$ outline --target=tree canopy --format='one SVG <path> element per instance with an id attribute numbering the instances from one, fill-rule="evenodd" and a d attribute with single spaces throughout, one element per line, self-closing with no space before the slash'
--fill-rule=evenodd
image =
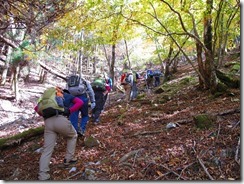
<path id="1" fill-rule="evenodd" d="M 136 0 L 131 1 L 121 0 L 110 1 L 70 0 L 52 2 L 47 0 L 39 1 L 14 1 L 8 0 L 1 3 L 1 17 L 0 42 L 1 50 L 0 59 L 7 67 L 11 61 L 20 54 L 19 48 L 22 43 L 28 41 L 30 45 L 22 50 L 25 56 L 21 58 L 28 58 L 30 62 L 47 60 L 50 55 L 56 59 L 51 62 L 61 62 L 65 65 L 72 65 L 73 67 L 66 70 L 76 70 L 83 73 L 82 65 L 86 62 L 94 64 L 93 73 L 97 71 L 103 72 L 104 68 L 109 68 L 108 72 L 114 77 L 116 68 L 120 70 L 126 65 L 133 67 L 145 68 L 145 63 L 150 63 L 166 65 L 166 68 L 178 59 L 184 59 L 191 63 L 193 58 L 197 58 L 199 68 L 195 68 L 199 75 L 199 83 L 202 84 L 202 88 L 211 88 L 212 84 L 208 80 L 215 81 L 215 74 L 211 71 L 221 64 L 221 59 L 227 50 L 234 47 L 240 38 L 240 1 L 231 0 L 229 1 L 219 1 L 211 0 L 205 1 L 199 0 L 195 1 L 177 0 L 140 1 Z M 206 64 L 202 63 L 206 58 Z M 14 54 L 11 48 L 15 49 Z"/>

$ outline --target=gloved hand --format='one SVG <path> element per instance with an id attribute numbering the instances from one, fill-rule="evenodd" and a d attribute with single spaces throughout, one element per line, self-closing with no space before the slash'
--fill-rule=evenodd
<path id="1" fill-rule="evenodd" d="M 94 103 L 93 101 L 91 104 L 91 109 L 94 109 L 96 105 L 95 101 Z"/>
<path id="2" fill-rule="evenodd" d="M 70 115 L 70 111 L 67 107 L 66 109 L 65 107 L 63 115 L 69 117 Z"/>

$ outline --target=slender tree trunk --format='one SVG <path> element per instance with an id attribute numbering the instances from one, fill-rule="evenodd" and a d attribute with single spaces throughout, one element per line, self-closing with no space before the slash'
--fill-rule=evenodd
<path id="1" fill-rule="evenodd" d="M 128 47 L 127 42 L 128 41 L 124 40 L 126 48 L 126 54 L 128 62 L 128 65 L 131 70 L 131 62 L 130 61 Z"/>
<path id="2" fill-rule="evenodd" d="M 114 85 L 114 76 L 115 78 L 114 74 L 115 75 L 114 71 L 115 61 L 115 54 L 116 46 L 114 43 L 112 46 L 112 57 L 110 71 L 111 77 Z"/>
<path id="3" fill-rule="evenodd" d="M 215 93 L 217 90 L 217 81 L 214 63 L 214 58 L 212 50 L 212 28 L 211 24 L 212 20 L 212 16 L 211 14 L 212 10 L 213 0 L 207 0 L 206 3 L 206 8 L 204 20 L 204 44 L 207 49 L 207 50 L 205 53 L 206 58 L 205 63 L 205 80 L 206 86 L 210 89 L 211 93 Z"/>
<path id="4" fill-rule="evenodd" d="M 178 61 L 179 61 L 177 57 L 175 57 L 172 61 L 172 73 L 176 73 L 178 70 Z"/>
<path id="5" fill-rule="evenodd" d="M 202 48 L 200 44 L 198 43 L 196 43 L 197 55 L 198 68 L 201 75 L 204 76 L 204 67 L 202 59 Z M 200 76 L 198 77 L 199 79 L 199 87 L 200 89 L 204 89 L 205 87 L 205 80 L 204 82 Z"/>
<path id="6" fill-rule="evenodd" d="M 14 77 L 14 88 L 15 98 L 17 102 L 18 102 L 20 98 L 19 87 L 19 82 L 18 78 L 19 80 L 20 66 L 19 65 L 17 66 L 15 72 L 16 70 Z"/>
<path id="7" fill-rule="evenodd" d="M 11 55 L 13 51 L 13 48 L 9 46 L 8 47 L 8 48 L 6 60 L 3 72 L 2 71 L 2 76 L 1 85 L 5 85 L 7 77 L 7 75 L 9 68 L 10 64 L 9 64 L 11 59 Z"/>
<path id="8" fill-rule="evenodd" d="M 82 70 L 83 58 L 82 52 L 81 48 L 78 52 L 77 62 L 78 66 L 78 73 L 81 74 L 82 74 Z"/>
<path id="9" fill-rule="evenodd" d="M 93 69 L 92 73 L 95 74 L 96 72 L 96 68 L 97 62 L 95 57 L 93 57 Z"/>
<path id="10" fill-rule="evenodd" d="M 15 91 L 15 87 L 14 78 L 15 80 L 16 67 L 12 66 L 11 65 L 11 70 L 10 83 L 10 87 L 12 91 Z"/>
<path id="11" fill-rule="evenodd" d="M 173 52 L 173 50 L 172 46 L 170 46 L 169 53 L 167 58 L 165 62 L 165 69 L 164 73 L 165 71 L 164 76 L 164 82 L 168 81 L 170 76 L 170 67 L 169 69 L 170 65 L 170 59 Z"/>

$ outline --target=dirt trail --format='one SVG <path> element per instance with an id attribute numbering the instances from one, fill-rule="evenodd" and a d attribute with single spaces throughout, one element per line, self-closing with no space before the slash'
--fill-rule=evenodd
<path id="1" fill-rule="evenodd" d="M 119 99 L 124 95 L 120 93 L 112 93 L 110 97 L 110 102 L 106 107 L 101 116 L 101 124 L 95 125 L 89 121 L 85 137 L 93 136 L 100 142 L 99 146 L 89 148 L 84 145 L 84 139 L 79 137 L 77 144 L 76 154 L 79 159 L 75 166 L 77 170 L 69 174 L 70 168 L 62 168 L 62 163 L 66 145 L 62 137 L 58 139 L 50 165 L 52 180 L 169 180 L 240 180 L 240 167 L 238 150 L 238 141 L 240 138 L 240 89 L 231 89 L 230 92 L 215 98 L 211 97 L 207 91 L 202 92 L 197 89 L 197 86 L 189 85 L 182 90 L 175 93 L 173 97 L 164 103 L 159 103 L 160 94 L 154 94 L 143 99 L 133 101 L 129 105 Z M 4 180 L 36 180 L 38 171 L 38 162 L 41 154 L 35 151 L 42 146 L 43 140 L 43 136 L 38 136 L 29 141 L 12 148 L 1 151 L 0 174 L 0 178 Z M 192 116 L 201 113 L 209 113 L 217 115 L 217 121 L 212 128 L 205 130 L 200 130 L 196 128 Z M 186 66 L 179 68 L 178 73 L 174 76 L 179 77 L 193 71 L 189 68 Z M 166 129 L 166 125 L 171 122 L 179 124 L 176 128 Z M 41 118 L 35 117 L 32 122 L 42 122 Z M 95 173 L 89 176 L 87 174 L 88 169 Z M 10 132 L 11 128 L 5 130 Z"/>

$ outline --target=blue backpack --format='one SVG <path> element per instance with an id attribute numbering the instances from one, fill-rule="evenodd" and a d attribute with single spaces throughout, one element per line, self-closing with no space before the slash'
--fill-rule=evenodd
<path id="1" fill-rule="evenodd" d="M 153 71 L 151 70 L 147 70 L 147 76 L 151 78 L 154 76 Z"/>
<path id="2" fill-rule="evenodd" d="M 160 70 L 155 70 L 153 76 L 158 76 L 158 77 L 162 75 L 162 74 Z"/>

